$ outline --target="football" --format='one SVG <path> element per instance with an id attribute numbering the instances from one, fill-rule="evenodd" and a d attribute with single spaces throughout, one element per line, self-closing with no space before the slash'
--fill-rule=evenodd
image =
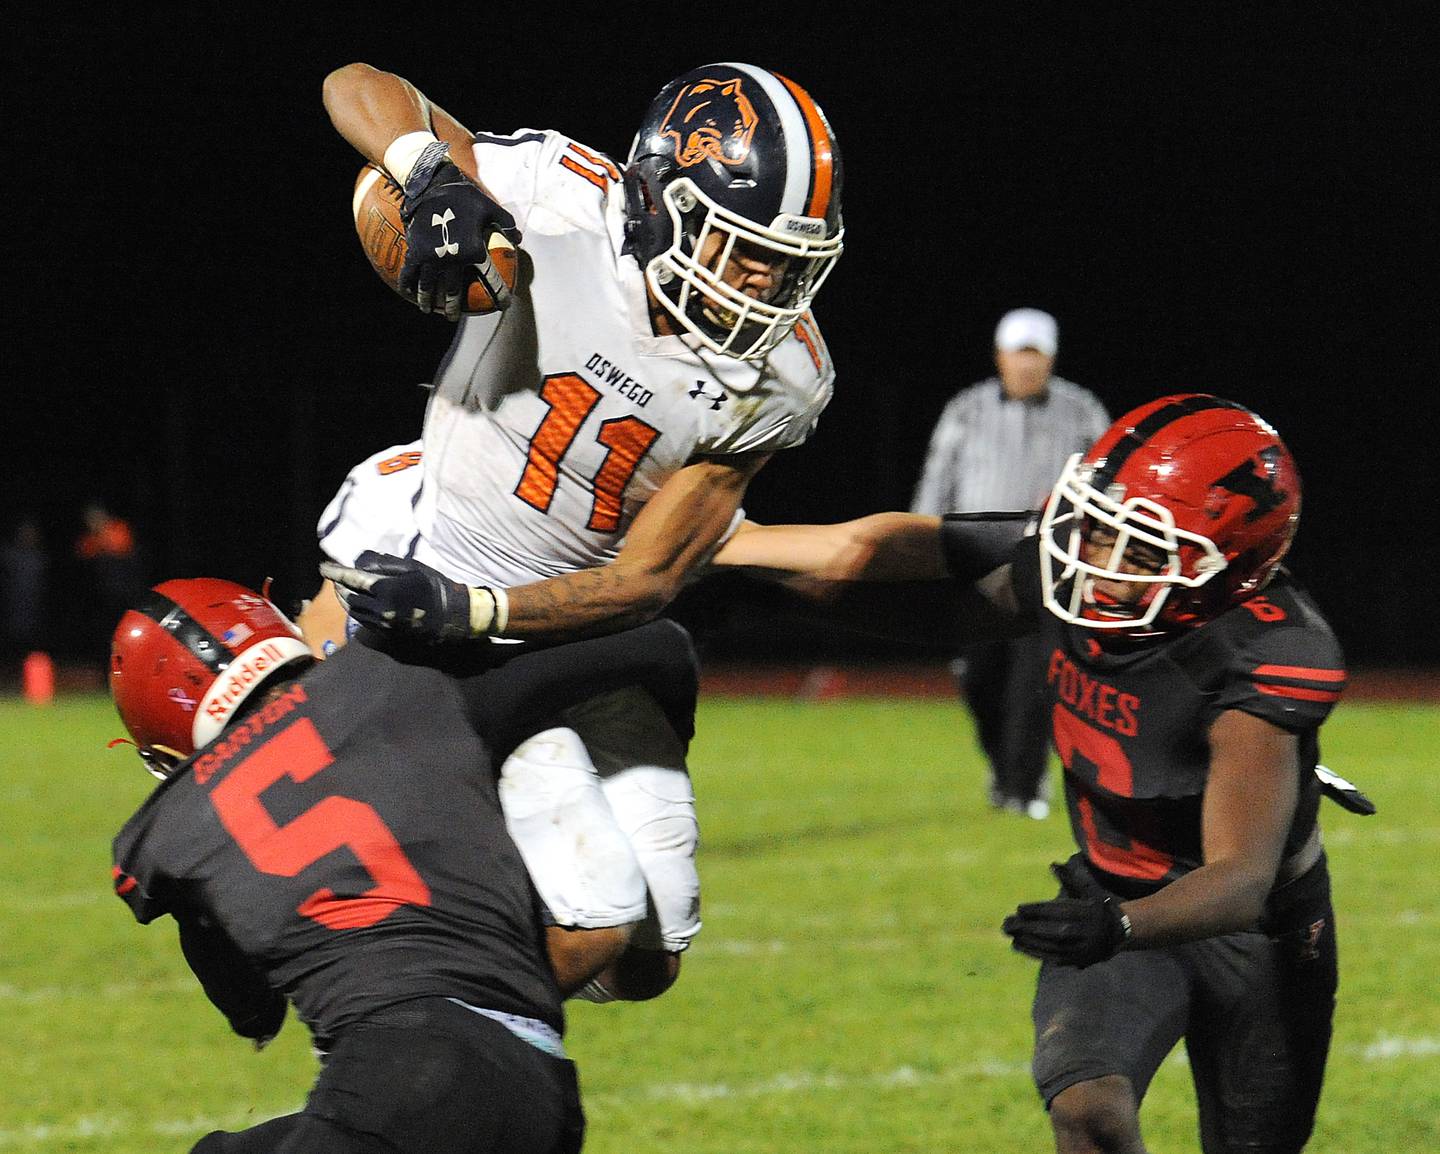
<path id="1" fill-rule="evenodd" d="M 384 168 L 367 163 L 356 177 L 352 203 L 356 231 L 366 256 L 377 275 L 393 290 L 413 303 L 413 295 L 399 290 L 398 281 L 407 250 L 404 223 L 401 216 L 403 191 Z M 513 289 L 518 268 L 518 252 L 506 238 L 497 232 L 491 235 L 488 244 L 492 264 L 507 288 Z M 496 297 L 476 268 L 470 275 L 462 311 L 467 314 L 482 314 L 497 309 Z"/>

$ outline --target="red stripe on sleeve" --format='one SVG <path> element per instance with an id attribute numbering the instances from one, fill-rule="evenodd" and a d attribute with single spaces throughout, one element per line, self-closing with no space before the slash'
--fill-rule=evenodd
<path id="1" fill-rule="evenodd" d="M 1255 682 L 1253 687 L 1262 694 L 1286 697 L 1298 700 L 1328 703 L 1338 701 L 1341 695 L 1339 690 L 1323 690 L 1277 685 L 1272 685 Z"/>
<path id="2" fill-rule="evenodd" d="M 1287 678 L 1323 682 L 1343 682 L 1346 678 L 1345 670 L 1327 669 L 1267 664 L 1256 667 L 1253 671 L 1253 676 Z"/>

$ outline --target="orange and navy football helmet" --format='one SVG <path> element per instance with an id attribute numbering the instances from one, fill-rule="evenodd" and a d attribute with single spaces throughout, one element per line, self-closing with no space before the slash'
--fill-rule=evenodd
<path id="1" fill-rule="evenodd" d="M 314 660 L 297 627 L 261 594 L 224 579 L 198 578 L 168 581 L 157 586 L 121 618 L 112 638 L 109 680 L 112 696 L 119 714 L 151 773 L 163 779 L 181 762 L 218 736 L 249 696 L 279 669 Z"/>
<path id="2" fill-rule="evenodd" d="M 813 300 L 844 248 L 841 210 L 842 163 L 839 147 L 821 109 L 803 88 L 785 77 L 753 65 L 726 62 L 692 70 L 665 85 L 647 110 L 625 166 L 626 248 L 640 263 L 652 294 L 677 325 L 711 351 L 745 360 L 760 360 L 787 337 Z M 773 289 L 759 300 L 723 283 L 722 272 L 739 245 L 740 251 L 769 262 L 778 274 Z"/>
<path id="3" fill-rule="evenodd" d="M 1055 485 L 1040 523 L 1042 590 L 1046 607 L 1068 623 L 1100 630 L 1122 630 L 1133 636 L 1201 624 L 1262 589 L 1273 577 L 1290 546 L 1299 521 L 1301 485 L 1295 461 L 1273 427 L 1239 404 L 1204 394 L 1176 394 L 1147 403 L 1120 417 L 1085 454 L 1071 457 Z M 1097 591 L 1097 583 L 1136 583 L 1144 592 L 1134 603 L 1120 603 Z M 1104 549 L 1090 548 L 1091 539 L 1103 540 Z M 1136 554 L 1143 554 L 1146 564 L 1135 565 Z"/>

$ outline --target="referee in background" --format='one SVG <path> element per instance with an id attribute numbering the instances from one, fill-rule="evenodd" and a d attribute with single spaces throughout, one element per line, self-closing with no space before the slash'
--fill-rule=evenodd
<path id="1" fill-rule="evenodd" d="M 934 430 L 911 510 L 925 514 L 1039 509 L 1071 453 L 1085 451 L 1111 424 L 1105 407 L 1091 391 L 1052 373 L 1059 344 L 1056 318 L 1038 309 L 1022 308 L 1005 313 L 996 328 L 994 356 L 998 375 L 964 388 L 945 406 Z M 975 719 L 979 740 L 990 765 L 989 800 L 993 806 L 1043 820 L 1049 813 L 1046 777 L 1049 732 L 1044 699 L 1045 651 L 1034 635 L 969 647 L 953 665 L 959 685 Z"/>

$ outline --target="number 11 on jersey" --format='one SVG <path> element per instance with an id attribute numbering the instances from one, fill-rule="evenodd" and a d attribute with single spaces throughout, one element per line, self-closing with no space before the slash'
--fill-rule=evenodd
<path id="1" fill-rule="evenodd" d="M 526 464 L 514 494 L 541 513 L 548 513 L 559 481 L 560 463 L 575 441 L 581 427 L 601 399 L 601 392 L 573 372 L 546 377 L 538 396 L 550 407 L 530 442 Z M 607 450 L 601 466 L 590 484 L 593 506 L 586 526 L 590 531 L 612 533 L 619 529 L 624 491 L 648 451 L 660 435 L 659 430 L 636 417 L 629 416 L 602 421 L 594 439 Z"/>

